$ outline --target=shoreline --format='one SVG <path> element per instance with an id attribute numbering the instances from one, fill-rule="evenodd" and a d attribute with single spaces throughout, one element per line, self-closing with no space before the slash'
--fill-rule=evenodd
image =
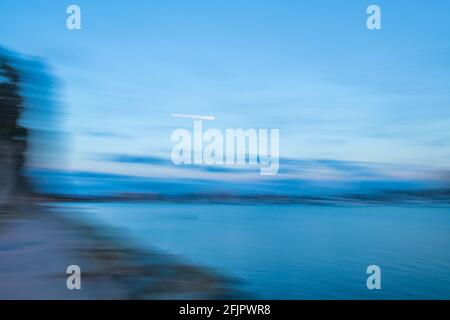
<path id="1" fill-rule="evenodd" d="M 242 298 L 242 294 L 232 288 L 233 281 L 220 276 L 211 270 L 184 263 L 176 257 L 133 246 L 128 239 L 116 233 L 112 236 L 107 226 L 99 228 L 67 219 L 49 211 L 35 203 L 22 205 L 14 205 L 0 211 L 0 295 L 0 299 L 218 299 Z M 79 265 L 81 269 L 81 290 L 68 290 L 66 286 L 66 268 L 70 265 Z"/>
<path id="2" fill-rule="evenodd" d="M 38 202 L 55 203 L 74 203 L 81 202 L 85 203 L 94 202 L 114 203 L 127 202 L 164 203 L 175 203 L 184 204 L 188 203 L 203 204 L 219 204 L 240 205 L 244 204 L 255 205 L 316 205 L 320 206 L 341 205 L 425 205 L 429 204 L 446 205 L 450 204 L 450 189 L 407 191 L 386 191 L 375 194 L 349 194 L 322 196 L 259 194 L 203 193 L 197 193 L 173 195 L 152 193 L 125 193 L 107 196 L 92 196 L 51 194 L 37 193 L 33 195 L 33 199 Z"/>

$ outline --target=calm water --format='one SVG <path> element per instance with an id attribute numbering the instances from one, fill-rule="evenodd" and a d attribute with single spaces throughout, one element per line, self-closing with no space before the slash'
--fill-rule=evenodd
<path id="1" fill-rule="evenodd" d="M 450 207 L 348 207 L 304 206 L 249 206 L 215 205 L 137 204 L 115 204 L 87 204 L 82 206 L 91 218 L 104 224 L 122 228 L 145 246 L 176 255 L 189 262 L 212 268 L 224 275 L 238 279 L 238 288 L 247 291 L 259 298 L 282 299 L 319 299 L 342 298 L 349 299 L 450 298 Z M 373 264 L 379 265 L 382 270 L 382 291 L 369 291 L 366 286 L 366 267 Z M 77 213 L 81 205 L 77 204 Z"/>

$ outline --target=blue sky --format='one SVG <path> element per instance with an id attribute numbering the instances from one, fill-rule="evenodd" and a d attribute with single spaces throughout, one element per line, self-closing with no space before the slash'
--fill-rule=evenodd
<path id="1" fill-rule="evenodd" d="M 64 129 L 70 137 L 69 168 L 94 170 L 100 167 L 125 173 L 130 168 L 118 163 L 100 163 L 99 154 L 121 154 L 168 157 L 172 144 L 170 134 L 176 127 L 192 127 L 190 120 L 170 118 L 171 113 L 205 114 L 217 117 L 209 125 L 219 128 L 280 128 L 281 157 L 287 158 L 382 162 L 450 168 L 450 1 L 198 1 L 32 1 L 0 0 L 0 46 L 26 54 L 43 57 L 61 81 L 59 100 L 64 118 Z M 369 4 L 378 4 L 382 11 L 382 30 L 372 32 L 366 28 L 366 9 Z M 66 7 L 71 4 L 80 5 L 82 14 L 82 31 L 66 30 Z"/>

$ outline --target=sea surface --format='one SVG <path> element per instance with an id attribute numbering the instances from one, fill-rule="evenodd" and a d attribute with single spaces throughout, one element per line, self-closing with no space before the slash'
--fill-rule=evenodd
<path id="1" fill-rule="evenodd" d="M 68 217 L 85 220 L 93 224 L 108 226 L 131 237 L 142 246 L 174 255 L 184 261 L 208 268 L 221 275 L 233 279 L 237 289 L 247 293 L 253 298 L 270 299 L 450 299 L 450 206 L 375 206 L 251 205 L 151 203 L 77 203 L 64 205 L 64 209 L 57 210 Z M 381 290 L 368 290 L 366 283 L 368 275 L 365 271 L 369 265 L 378 265 L 381 269 Z"/>

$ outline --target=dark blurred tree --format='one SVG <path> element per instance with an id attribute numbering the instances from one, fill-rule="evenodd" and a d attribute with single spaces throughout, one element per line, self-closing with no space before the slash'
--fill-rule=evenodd
<path id="1" fill-rule="evenodd" d="M 2 80 L 0 84 L 0 133 L 3 138 L 12 138 L 22 109 L 23 109 L 23 100 L 20 95 L 19 86 L 19 76 L 17 71 L 7 63 L 2 62 L 0 66 L 0 73 Z"/>
<path id="2" fill-rule="evenodd" d="M 18 123 L 24 108 L 24 100 L 21 94 L 20 85 L 21 81 L 20 76 L 18 71 L 8 63 L 6 57 L 0 56 L 0 138 L 2 141 L 2 148 L 0 156 L 5 158 L 9 156 L 9 159 L 4 159 L 0 162 L 3 167 L 4 174 L 8 174 L 10 170 L 14 178 L 16 186 L 25 187 L 26 183 L 23 177 L 22 172 L 24 166 L 27 144 L 28 130 Z"/>

